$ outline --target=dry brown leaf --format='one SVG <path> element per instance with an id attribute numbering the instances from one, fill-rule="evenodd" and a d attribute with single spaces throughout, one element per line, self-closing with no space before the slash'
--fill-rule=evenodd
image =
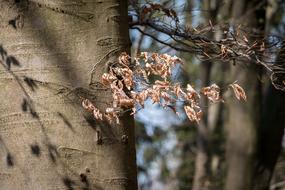
<path id="1" fill-rule="evenodd" d="M 199 95 L 193 87 L 189 84 L 187 84 L 186 93 L 186 97 L 185 97 L 187 101 L 192 101 L 196 102 L 200 97 Z"/>
<path id="2" fill-rule="evenodd" d="M 122 71 L 122 75 L 121 75 L 123 79 L 124 83 L 128 90 L 130 90 L 133 86 L 134 85 L 133 78 L 133 72 L 128 68 L 123 68 Z"/>
<path id="3" fill-rule="evenodd" d="M 119 118 L 116 112 L 113 108 L 107 108 L 106 110 L 106 114 L 104 115 L 106 119 L 109 123 L 113 123 L 114 121 L 118 124 L 120 124 Z"/>
<path id="4" fill-rule="evenodd" d="M 93 113 L 94 118 L 99 120 L 103 120 L 103 115 L 98 108 L 95 107 L 93 103 L 89 100 L 88 99 L 84 99 L 82 102 L 82 104 L 83 108 L 87 110 L 88 112 Z"/>
<path id="5" fill-rule="evenodd" d="M 173 88 L 173 91 L 174 93 L 177 97 L 178 98 L 181 96 L 182 90 L 180 86 L 180 84 L 175 84 Z"/>
<path id="6" fill-rule="evenodd" d="M 112 74 L 106 73 L 104 73 L 101 78 L 101 81 L 103 85 L 108 86 L 109 85 L 116 80 L 117 80 L 117 77 Z"/>
<path id="7" fill-rule="evenodd" d="M 144 61 L 146 62 L 148 59 L 148 52 L 141 52 L 140 56 L 143 57 Z"/>
<path id="8" fill-rule="evenodd" d="M 95 107 L 93 111 L 93 115 L 96 119 L 101 120 L 103 120 L 103 115 L 100 111 L 100 110 L 96 108 Z"/>
<path id="9" fill-rule="evenodd" d="M 134 106 L 134 100 L 133 100 L 129 98 L 121 98 L 123 99 L 119 99 L 119 106 L 123 108 L 130 108 Z"/>
<path id="10" fill-rule="evenodd" d="M 82 102 L 82 107 L 88 111 L 88 112 L 92 112 L 95 108 L 95 107 L 90 100 L 86 99 L 85 98 Z"/>
<path id="11" fill-rule="evenodd" d="M 170 83 L 167 81 L 162 81 L 156 80 L 155 83 L 155 85 L 153 85 L 153 89 L 156 90 L 162 89 L 169 90 L 170 86 Z"/>
<path id="12" fill-rule="evenodd" d="M 120 64 L 124 66 L 129 66 L 130 65 L 131 57 L 125 52 L 121 53 L 121 54 L 118 59 Z"/>
<path id="13" fill-rule="evenodd" d="M 148 92 L 148 96 L 151 97 L 151 98 L 153 102 L 153 105 L 155 103 L 159 103 L 160 101 L 160 89 L 149 89 Z"/>
<path id="14" fill-rule="evenodd" d="M 143 90 L 143 91 L 137 93 L 133 91 L 131 93 L 132 99 L 143 107 L 144 107 L 144 103 L 148 96 L 148 92 L 147 90 Z"/>
<path id="15" fill-rule="evenodd" d="M 244 90 L 241 86 L 236 83 L 231 84 L 230 86 L 233 90 L 235 95 L 238 100 L 242 100 L 241 99 L 245 101 L 247 100 L 246 94 Z"/>
<path id="16" fill-rule="evenodd" d="M 166 105 L 167 103 L 167 105 L 176 101 L 169 95 L 171 94 L 166 93 L 168 92 L 162 91 L 161 94 L 161 99 L 162 97 L 165 102 Z"/>
<path id="17" fill-rule="evenodd" d="M 183 107 L 185 108 L 184 109 L 187 116 L 189 120 L 193 122 L 194 121 L 196 121 L 198 124 L 202 116 L 202 113 L 200 109 L 197 113 L 195 110 L 195 109 L 188 105 L 187 105 Z"/>
<path id="18" fill-rule="evenodd" d="M 210 85 L 212 86 L 205 87 L 201 89 L 201 93 L 206 96 L 207 96 L 207 97 L 211 102 L 215 103 L 223 101 L 223 100 L 220 95 L 220 88 L 215 84 Z"/>

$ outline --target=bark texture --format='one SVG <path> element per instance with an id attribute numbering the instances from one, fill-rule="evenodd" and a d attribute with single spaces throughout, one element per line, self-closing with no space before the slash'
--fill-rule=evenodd
<path id="1" fill-rule="evenodd" d="M 130 44 L 127 19 L 127 1 L 121 0 L 97 0 L 91 1 L 81 0 L 0 0 L 0 32 L 1 54 L 4 58 L 4 62 L 0 68 L 0 97 L 2 101 L 0 105 L 0 154 L 1 158 L 0 167 L 0 189 L 10 190 L 31 189 L 29 190 L 84 189 L 133 190 L 137 189 L 134 132 L 134 122 L 132 117 L 126 115 L 121 117 L 121 125 L 112 125 L 95 121 L 92 116 L 81 108 L 81 98 L 87 98 L 93 101 L 98 108 L 103 109 L 110 106 L 112 97 L 110 91 L 99 84 L 100 77 L 107 69 L 108 64 L 113 64 L 120 53 L 124 51 L 129 52 Z"/>

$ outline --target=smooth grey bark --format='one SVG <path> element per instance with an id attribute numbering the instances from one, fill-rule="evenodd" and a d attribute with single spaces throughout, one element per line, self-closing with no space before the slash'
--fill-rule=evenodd
<path id="1" fill-rule="evenodd" d="M 2 101 L 0 105 L 0 154 L 1 158 L 0 167 L 0 189 L 11 190 L 28 189 L 32 190 L 79 189 L 137 190 L 135 145 L 134 138 L 134 122 L 133 117 L 127 115 L 121 116 L 121 125 L 110 125 L 106 123 L 95 121 L 91 115 L 81 108 L 81 99 L 87 98 L 93 101 L 102 110 L 110 105 L 112 99 L 110 91 L 100 85 L 100 77 L 107 69 L 108 64 L 114 63 L 121 52 L 129 52 L 130 46 L 127 18 L 127 1 L 121 0 L 92 1 L 80 0 L 17 0 L 0 0 L 0 42 L 8 54 L 1 48 L 1 53 L 4 57 L 4 64 L 11 63 L 12 59 L 11 71 L 8 71 L 8 66 L 0 67 L 0 97 Z M 19 61 L 20 67 L 15 67 L 15 59 Z M 10 55 L 15 57 L 6 59 Z"/>

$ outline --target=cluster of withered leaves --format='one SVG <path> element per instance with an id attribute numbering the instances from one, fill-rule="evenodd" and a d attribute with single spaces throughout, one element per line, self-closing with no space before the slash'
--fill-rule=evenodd
<path id="1" fill-rule="evenodd" d="M 116 121 L 116 123 L 119 123 L 119 119 L 117 114 L 114 110 L 114 108 L 107 108 L 105 111 L 105 113 L 103 113 L 97 108 L 95 106 L 90 100 L 86 99 L 85 98 L 82 102 L 82 104 L 83 108 L 87 110 L 88 112 L 92 113 L 95 119 L 100 120 L 105 120 L 110 122 L 111 121 Z"/>
<path id="2" fill-rule="evenodd" d="M 238 22 L 230 22 L 232 23 L 224 22 L 214 23 L 210 20 L 206 23 L 202 24 L 202 23 L 195 27 L 185 25 L 185 23 L 179 22 L 178 14 L 172 8 L 170 1 L 161 4 L 155 3 L 151 3 L 141 4 L 136 1 L 129 1 L 132 8 L 130 16 L 135 19 L 130 19 L 129 25 L 131 29 L 137 30 L 144 35 L 149 37 L 156 41 L 177 51 L 182 52 L 187 52 L 193 54 L 202 60 L 216 60 L 228 63 L 231 62 L 234 64 L 240 64 L 244 65 L 246 63 L 259 65 L 267 70 L 266 75 L 270 75 L 271 82 L 276 89 L 285 91 L 285 83 L 284 76 L 285 70 L 283 62 L 283 59 L 276 59 L 276 56 L 280 57 L 284 52 L 283 37 L 275 34 L 266 34 L 261 30 L 255 29 L 250 26 L 246 26 Z M 169 37 L 167 41 L 160 40 L 157 36 L 152 34 L 162 34 Z M 218 33 L 220 37 L 216 38 Z"/>
<path id="3" fill-rule="evenodd" d="M 173 9 L 166 8 L 162 5 L 157 3 L 147 3 L 141 8 L 140 13 L 140 19 L 143 20 L 151 19 L 152 15 L 157 12 L 162 13 L 166 16 L 173 19 L 177 24 L 179 21 L 179 20 L 176 13 Z"/>
<path id="4" fill-rule="evenodd" d="M 186 114 L 190 121 L 198 123 L 201 119 L 202 115 L 202 110 L 199 105 L 200 101 L 200 95 L 206 96 L 210 102 L 215 103 L 224 101 L 221 95 L 219 87 L 215 84 L 202 88 L 199 93 L 189 84 L 184 88 L 178 83 L 172 83 L 171 80 L 172 71 L 175 66 L 183 63 L 181 59 L 175 56 L 171 56 L 167 54 L 160 54 L 143 52 L 136 57 L 132 63 L 129 54 L 123 53 L 118 57 L 118 64 L 110 67 L 109 72 L 102 75 L 102 84 L 110 88 L 113 96 L 113 102 L 112 107 L 107 108 L 104 112 L 99 111 L 99 109 L 95 107 L 93 103 L 86 99 L 82 101 L 82 106 L 88 111 L 93 113 L 94 117 L 99 120 L 106 120 L 110 122 L 114 122 L 119 123 L 119 113 L 127 109 L 131 109 L 134 115 L 137 111 L 136 107 L 144 108 L 144 104 L 147 99 L 149 99 L 154 103 L 158 104 L 165 108 L 171 108 L 178 116 L 178 113 L 175 108 L 176 101 L 180 101 L 184 102 L 184 109 Z M 233 90 L 238 100 L 246 100 L 246 96 L 244 90 L 236 83 L 234 83 L 229 85 Z M 148 84 L 149 78 L 152 75 L 158 77 L 160 80 L 155 80 L 153 84 Z M 146 84 L 144 88 L 138 90 L 142 85 L 142 83 Z M 141 80 L 134 80 L 134 78 L 138 78 Z"/>

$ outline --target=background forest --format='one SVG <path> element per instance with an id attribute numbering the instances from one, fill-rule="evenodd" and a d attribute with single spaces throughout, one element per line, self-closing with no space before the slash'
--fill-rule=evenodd
<path id="1" fill-rule="evenodd" d="M 264 68 L 260 69 L 258 76 L 250 77 L 248 75 L 258 75 L 249 68 L 248 60 L 236 61 L 210 58 L 206 60 L 201 58 L 194 53 L 183 49 L 183 43 L 188 43 L 186 39 L 176 39 L 175 36 L 147 25 L 131 28 L 131 38 L 133 43 L 132 50 L 134 54 L 138 52 L 156 52 L 179 56 L 184 60 L 185 64 L 177 69 L 173 75 L 172 79 L 183 84 L 190 83 L 199 88 L 215 83 L 222 87 L 236 79 L 250 96 L 254 96 L 256 101 L 248 100 L 253 101 L 245 111 L 232 101 L 230 95 L 226 94 L 227 98 L 225 102 L 215 104 L 204 101 L 202 108 L 205 113 L 201 122 L 197 124 L 191 122 L 184 116 L 177 117 L 171 110 L 164 109 L 154 104 L 150 101 L 146 103 L 145 109 L 139 111 L 136 117 L 137 149 L 137 161 L 139 169 L 138 177 L 140 189 L 168 189 L 219 190 L 225 187 L 229 190 L 238 189 L 245 189 L 246 183 L 254 185 L 255 189 L 285 189 L 285 149 L 281 147 L 285 123 L 284 118 L 285 94 L 280 90 L 275 90 L 270 81 L 270 76 Z M 253 38 L 263 38 L 257 35 L 269 36 L 268 41 L 273 40 L 277 45 L 272 57 L 266 59 L 284 66 L 284 61 L 282 49 L 285 32 L 285 2 L 281 0 L 257 1 L 207 0 L 203 1 L 197 0 L 177 1 L 133 1 L 129 9 L 129 14 L 136 14 L 136 7 L 143 7 L 150 3 L 157 3 L 176 11 L 180 24 L 195 32 L 199 35 L 218 40 L 225 36 L 224 30 L 230 30 L 235 31 L 235 27 L 241 28 Z M 154 13 L 155 21 L 173 25 L 158 13 Z M 257 142 L 251 149 L 250 140 L 257 138 Z M 262 119 L 258 124 L 253 121 L 256 117 Z M 254 156 L 249 156 L 251 151 L 257 152 Z M 249 177 L 250 172 L 254 172 L 254 178 Z M 177 109 L 181 107 L 178 102 Z M 230 67 L 236 67 L 235 71 Z M 255 37 L 254 32 L 258 33 Z"/>

